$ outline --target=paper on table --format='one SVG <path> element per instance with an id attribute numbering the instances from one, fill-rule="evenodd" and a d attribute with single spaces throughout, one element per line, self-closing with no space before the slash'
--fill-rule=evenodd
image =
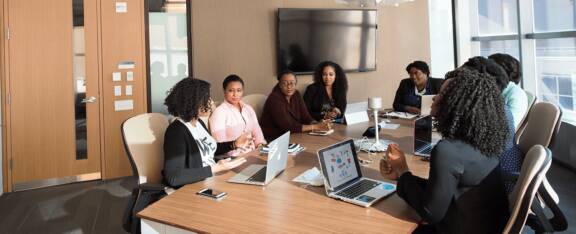
<path id="1" fill-rule="evenodd" d="M 332 134 L 334 131 L 335 130 L 331 129 L 327 131 L 314 131 L 308 133 L 311 135 L 313 135 L 324 136 Z"/>
<path id="2" fill-rule="evenodd" d="M 323 177 L 318 169 L 319 168 L 314 167 L 304 172 L 292 180 L 296 182 L 307 184 L 314 186 L 320 186 L 324 185 Z"/>
<path id="3" fill-rule="evenodd" d="M 379 125 L 381 129 L 389 129 L 393 130 L 399 128 L 400 124 L 396 124 L 386 123 L 385 121 L 381 121 Z"/>
<path id="4" fill-rule="evenodd" d="M 418 115 L 408 113 L 406 112 L 399 112 L 393 111 L 395 112 L 391 112 L 384 114 L 387 116 L 391 117 L 395 117 L 403 119 L 411 119 L 417 116 Z"/>

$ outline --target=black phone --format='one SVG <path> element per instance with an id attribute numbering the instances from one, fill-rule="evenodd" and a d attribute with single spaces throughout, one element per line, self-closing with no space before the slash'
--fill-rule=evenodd
<path id="1" fill-rule="evenodd" d="M 227 196 L 227 193 L 211 189 L 206 188 L 196 193 L 199 195 L 203 196 L 216 200 L 220 200 Z"/>
<path id="2" fill-rule="evenodd" d="M 371 138 L 376 136 L 375 135 L 376 131 L 374 126 L 370 126 L 372 127 L 368 127 L 362 135 L 363 136 Z M 378 129 L 379 131 L 381 127 L 378 124 Z"/>

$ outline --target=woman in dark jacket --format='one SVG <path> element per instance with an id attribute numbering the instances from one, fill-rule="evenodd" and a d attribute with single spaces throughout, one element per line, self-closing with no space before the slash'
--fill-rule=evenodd
<path id="1" fill-rule="evenodd" d="M 393 106 L 395 111 L 408 112 L 414 114 L 420 114 L 421 106 L 421 95 L 434 95 L 438 93 L 442 84 L 442 79 L 433 78 L 429 77 L 430 73 L 428 65 L 422 61 L 415 61 L 406 67 L 406 71 L 410 77 L 402 80 L 396 92 Z"/>
<path id="2" fill-rule="evenodd" d="M 495 82 L 488 74 L 468 69 L 463 69 L 451 74 L 457 76 L 445 81 L 439 94 L 435 97 L 431 113 L 437 119 L 437 127 L 443 138 L 432 150 L 428 180 L 415 176 L 409 171 L 404 154 L 397 145 L 390 145 L 387 160 L 381 160 L 380 169 L 382 175 L 390 179 L 397 179 L 397 194 L 419 213 L 420 217 L 428 224 L 419 226 L 415 233 L 501 233 L 509 217 L 508 201 L 501 175 L 498 157 L 505 147 L 508 131 L 503 131 L 507 126 L 503 99 Z"/>
<path id="3" fill-rule="evenodd" d="M 324 119 L 332 120 L 337 118 L 341 118 L 346 108 L 347 102 L 346 96 L 347 96 L 348 85 L 346 76 L 342 68 L 336 63 L 330 61 L 326 61 L 319 64 L 316 69 L 314 75 L 314 83 L 308 86 L 304 94 L 303 98 L 310 114 L 316 121 L 320 121 Z"/>
<path id="4" fill-rule="evenodd" d="M 287 70 L 279 73 L 277 77 L 279 83 L 273 88 L 264 105 L 262 115 L 260 119 L 260 125 L 267 141 L 271 141 L 282 135 L 287 131 L 294 133 L 316 131 L 326 131 L 331 129 L 331 125 L 326 121 L 316 123 L 309 114 L 300 94 L 296 89 L 297 79 L 295 74 L 291 71 Z"/>
<path id="5" fill-rule="evenodd" d="M 243 147 L 250 143 L 251 139 L 250 133 L 243 134 L 234 141 L 218 143 L 209 133 L 205 125 L 199 117 L 206 115 L 211 112 L 210 84 L 202 80 L 190 78 L 185 78 L 176 84 L 171 90 L 165 101 L 169 113 L 176 117 L 166 130 L 164 138 L 164 168 L 162 172 L 165 183 L 173 187 L 179 187 L 205 179 L 219 172 L 232 169 L 247 161 L 243 158 L 238 158 L 234 160 L 226 159 L 219 160 L 213 156 L 223 154 L 236 148 Z"/>

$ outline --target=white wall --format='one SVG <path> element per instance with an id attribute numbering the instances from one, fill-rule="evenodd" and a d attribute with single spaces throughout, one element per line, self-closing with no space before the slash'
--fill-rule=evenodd
<path id="1" fill-rule="evenodd" d="M 437 78 L 443 78 L 445 74 L 455 68 L 454 59 L 454 51 L 452 19 L 452 6 L 451 1 L 443 0 L 429 0 L 429 15 L 430 39 L 431 61 L 430 67 L 431 69 L 431 76 Z"/>
<path id="2" fill-rule="evenodd" d="M 331 0 L 212 0 L 193 0 L 192 6 L 193 73 L 195 77 L 209 81 L 212 85 L 212 97 L 216 100 L 223 100 L 223 93 L 221 87 L 222 80 L 229 74 L 234 73 L 243 78 L 246 84 L 245 95 L 253 93 L 268 94 L 276 83 L 275 43 L 276 31 L 276 8 L 355 8 L 347 5 L 338 4 Z M 415 60 L 430 62 L 430 52 L 428 10 L 428 0 L 418 0 L 402 4 L 398 7 L 390 6 L 378 6 L 378 27 L 376 51 L 377 67 L 376 71 L 347 74 L 349 83 L 348 102 L 364 101 L 370 96 L 382 96 L 384 107 L 391 107 L 398 84 L 403 79 L 408 77 L 405 70 L 406 65 Z M 299 84 L 311 82 L 311 75 L 301 75 L 298 80 Z"/>

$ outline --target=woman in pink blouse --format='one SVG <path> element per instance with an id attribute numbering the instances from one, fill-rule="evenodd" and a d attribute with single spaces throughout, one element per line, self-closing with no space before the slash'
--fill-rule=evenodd
<path id="1" fill-rule="evenodd" d="M 225 142 L 236 139 L 243 133 L 251 133 L 253 140 L 252 144 L 249 144 L 248 146 L 231 151 L 228 154 L 233 156 L 237 156 L 243 153 L 253 150 L 261 145 L 266 143 L 255 112 L 252 107 L 242 102 L 244 82 L 238 75 L 229 75 L 223 82 L 224 95 L 225 101 L 216 108 L 209 120 L 211 133 L 217 142 Z"/>

